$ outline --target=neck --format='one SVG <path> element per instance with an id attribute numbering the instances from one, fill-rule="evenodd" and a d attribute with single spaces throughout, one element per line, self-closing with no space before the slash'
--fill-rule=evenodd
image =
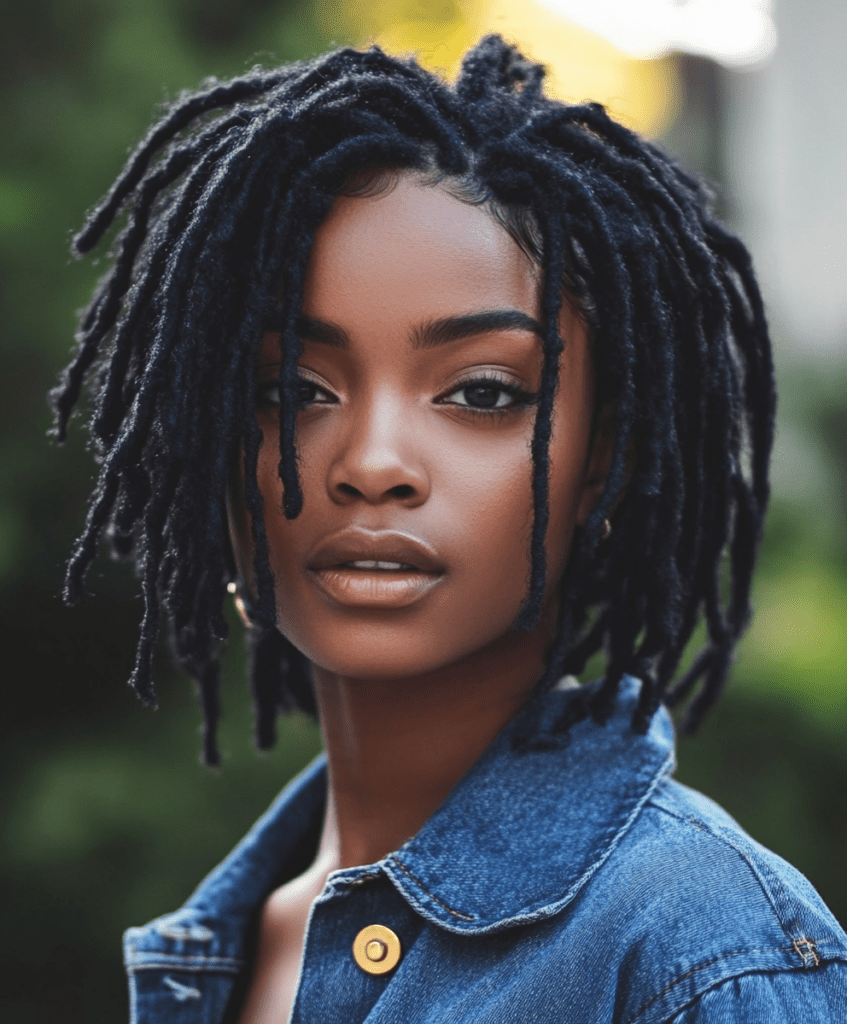
<path id="1" fill-rule="evenodd" d="M 376 862 L 414 836 L 525 701 L 542 672 L 546 630 L 511 634 L 468 658 L 425 675 L 398 679 L 353 679 L 313 667 L 314 681 L 328 763 L 328 802 L 319 856 L 331 859 L 339 868 Z"/>

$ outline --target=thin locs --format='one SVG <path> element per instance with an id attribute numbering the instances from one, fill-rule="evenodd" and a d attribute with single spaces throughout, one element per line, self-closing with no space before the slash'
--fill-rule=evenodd
<path id="1" fill-rule="evenodd" d="M 253 593 L 238 582 L 252 622 L 251 675 L 258 746 L 272 745 L 277 713 L 292 706 L 316 713 L 307 660 L 276 629 L 275 595 L 256 471 L 260 439 L 253 408 L 253 368 L 264 331 L 280 331 L 280 474 L 288 518 L 303 509 L 295 443 L 298 342 L 295 328 L 313 236 L 336 197 L 371 168 L 384 175 L 411 173 L 489 211 L 542 269 L 542 380 L 531 445 L 533 513 L 526 599 L 515 626 L 532 628 L 552 584 L 547 577 L 549 444 L 561 343 L 557 326 L 563 291 L 589 321 L 598 402 L 614 406 L 616 440 L 602 494 L 577 537 L 561 584 L 558 632 L 536 695 L 537 706 L 562 672 L 580 673 L 591 655 L 604 649 L 607 661 L 603 684 L 575 702 L 547 736 L 523 734 L 519 747 L 555 742 L 581 716 L 606 720 L 625 672 L 643 681 L 632 726 L 645 731 L 659 703 L 688 702 L 686 726 L 693 731 L 720 695 L 736 644 L 748 621 L 751 578 L 768 499 L 768 468 L 775 409 L 773 368 L 762 302 L 746 249 L 712 217 L 708 192 L 659 149 L 610 119 L 599 104 L 565 105 L 543 95 L 543 69 L 496 36 L 487 36 L 467 54 L 455 85 L 449 85 L 411 60 L 347 48 L 271 71 L 258 68 L 231 82 L 209 81 L 200 91 L 180 96 L 146 135 L 73 243 L 78 256 L 91 250 L 120 215 L 125 221 L 113 245 L 111 267 L 80 317 L 76 354 L 51 396 L 60 441 L 87 377 L 92 391 L 89 430 L 101 463 L 86 522 L 68 565 L 64 597 L 76 601 L 104 533 L 116 555 L 136 562 L 145 606 L 131 684 L 146 703 L 153 703 L 152 658 L 163 620 L 169 624 L 175 659 L 196 681 L 204 715 L 204 760 L 216 763 L 220 642 L 227 636 L 222 606 L 235 575 L 225 502 L 239 461 L 255 556 Z M 679 679 L 679 664 L 702 615 L 708 640 Z"/>

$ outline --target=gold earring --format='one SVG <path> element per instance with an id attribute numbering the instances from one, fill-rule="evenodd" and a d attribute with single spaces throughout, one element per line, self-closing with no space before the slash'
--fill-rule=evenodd
<path id="1" fill-rule="evenodd" d="M 235 607 L 246 628 L 253 629 L 253 624 L 250 620 L 245 604 L 241 595 L 238 590 L 238 584 L 234 581 L 230 581 L 227 585 L 227 591 L 233 596 Z"/>
<path id="2" fill-rule="evenodd" d="M 612 528 L 609 518 L 604 519 L 602 540 L 606 540 L 610 536 Z"/>

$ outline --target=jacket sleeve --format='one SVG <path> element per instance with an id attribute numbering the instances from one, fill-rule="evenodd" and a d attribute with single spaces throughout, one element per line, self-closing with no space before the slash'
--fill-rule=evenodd
<path id="1" fill-rule="evenodd" d="M 677 1015 L 668 1020 L 667 1024 L 799 1024 L 836 1024 L 847 1021 L 847 963 L 836 961 L 811 970 L 752 973 L 730 979 L 710 989 Z"/>

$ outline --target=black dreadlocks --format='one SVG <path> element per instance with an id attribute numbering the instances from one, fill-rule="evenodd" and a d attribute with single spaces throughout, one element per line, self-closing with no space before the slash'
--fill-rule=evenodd
<path id="1" fill-rule="evenodd" d="M 528 595 L 515 626 L 527 629 L 538 619 L 545 589 L 549 437 L 561 341 L 556 330 L 564 284 L 590 322 L 599 401 L 615 403 L 616 443 L 602 496 L 577 536 L 563 582 L 559 629 L 538 694 L 604 647 L 608 661 L 604 681 L 555 724 L 550 738 L 587 714 L 606 720 L 624 672 L 643 680 L 633 727 L 644 731 L 659 704 L 691 697 L 686 725 L 693 730 L 720 694 L 734 647 L 748 620 L 751 577 L 766 506 L 775 399 L 771 357 L 762 303 L 746 248 L 711 217 L 709 193 L 661 151 L 610 119 L 599 104 L 565 105 L 542 95 L 543 70 L 496 36 L 487 36 L 466 56 L 454 87 L 407 59 L 347 49 L 270 71 L 258 68 L 231 82 L 208 80 L 199 92 L 181 94 L 142 140 L 111 190 L 73 241 L 75 254 L 88 253 L 122 210 L 127 219 L 113 246 L 113 264 L 80 317 L 77 354 L 51 396 L 60 441 L 87 374 L 93 378 L 89 430 L 101 465 L 85 526 L 69 561 L 64 595 L 76 602 L 104 530 L 116 556 L 133 558 L 142 580 L 144 608 L 132 685 L 146 704 L 155 703 L 150 662 L 165 611 L 176 660 L 197 682 L 205 719 L 204 757 L 217 762 L 218 650 L 227 632 L 221 603 L 235 576 L 224 503 L 232 467 L 242 452 L 255 555 L 255 594 L 248 595 L 252 631 L 251 674 L 260 748 L 273 744 L 276 714 L 288 706 L 315 712 L 306 659 L 278 633 L 256 466 L 261 436 L 253 414 L 254 364 L 264 330 L 280 330 L 280 466 L 286 517 L 297 517 L 302 507 L 294 440 L 297 405 L 298 315 L 313 234 L 335 199 L 365 167 L 435 175 L 468 201 L 484 203 L 542 268 L 543 374 L 531 448 L 534 510 Z M 708 642 L 681 679 L 670 685 L 702 609 Z M 606 517 L 615 527 L 604 540 Z"/>

